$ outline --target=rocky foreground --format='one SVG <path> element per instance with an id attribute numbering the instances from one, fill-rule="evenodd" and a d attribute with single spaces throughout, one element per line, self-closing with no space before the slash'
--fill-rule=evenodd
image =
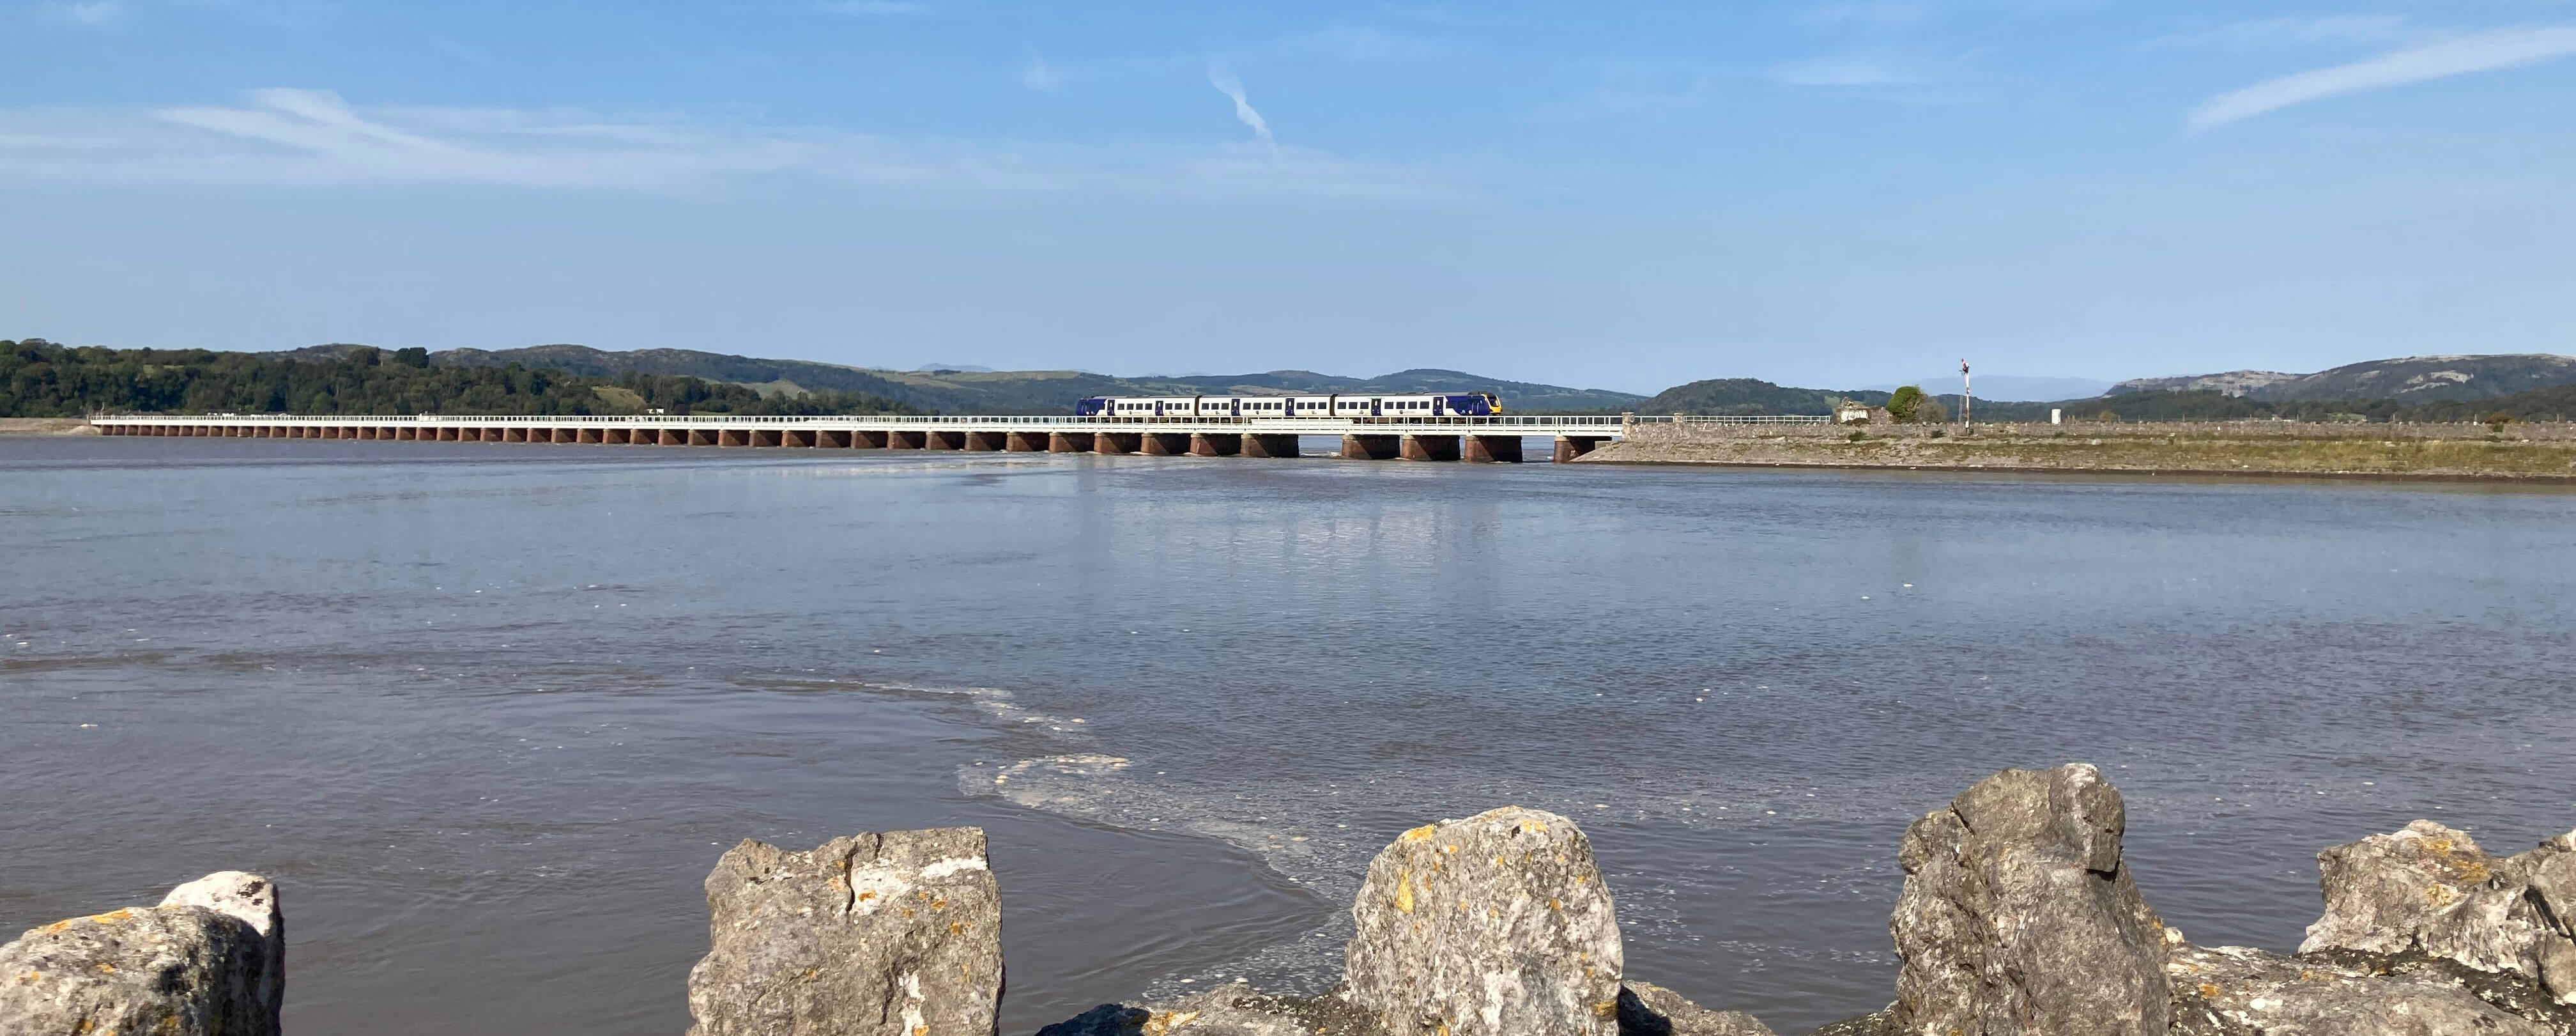
<path id="1" fill-rule="evenodd" d="M 2123 800 L 2091 765 L 1998 772 L 1910 826 L 1899 850 L 1905 881 L 1890 927 L 1902 967 L 1888 1008 L 1822 1028 L 1827 1036 L 2576 1036 L 2576 832 L 2514 856 L 2493 856 L 2463 833 L 2426 820 L 2320 853 L 2325 912 L 2294 955 L 2192 944 L 2153 913 L 2123 861 Z M 1772 1036 L 1752 1015 L 1706 1008 L 1628 975 L 1613 901 L 1579 827 L 1557 814 L 1512 807 L 1408 830 L 1373 861 L 1356 903 L 1342 982 L 1321 996 L 1269 995 L 1239 983 L 1173 1002 L 1105 1005 L 1038 1031 L 1047 1036 Z M 999 891 L 977 828 L 859 834 L 799 853 L 748 840 L 724 854 L 707 881 L 712 948 L 688 978 L 693 1036 L 844 1033 L 871 1036 L 996 1036 L 1003 988 Z M 276 1034 L 283 991 L 283 920 L 273 882 L 230 871 L 181 886 L 160 903 L 45 925 L 0 948 L 0 1034 L 35 1036 Z"/>

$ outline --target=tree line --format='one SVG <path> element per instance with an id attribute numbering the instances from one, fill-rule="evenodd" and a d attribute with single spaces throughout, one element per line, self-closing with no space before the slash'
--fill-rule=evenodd
<path id="1" fill-rule="evenodd" d="M 827 391 L 765 397 L 750 387 L 683 376 L 628 373 L 611 380 L 516 364 L 476 368 L 431 365 L 425 348 L 389 350 L 354 345 L 334 357 L 296 357 L 202 350 L 117 349 L 67 346 L 40 339 L 0 342 L 0 417 L 77 417 L 97 413 L 287 413 L 317 415 L 630 415 L 648 412 L 751 415 L 916 414 L 923 410 L 867 393 Z"/>

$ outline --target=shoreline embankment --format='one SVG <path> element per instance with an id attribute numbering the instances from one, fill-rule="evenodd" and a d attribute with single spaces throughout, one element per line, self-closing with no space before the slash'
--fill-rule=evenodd
<path id="1" fill-rule="evenodd" d="M 0 436 L 13 435 L 97 435 L 101 432 L 85 418 L 0 418 Z"/>
<path id="2" fill-rule="evenodd" d="M 2344 424 L 2250 421 L 2241 422 L 1924 425 L 1741 425 L 1628 423 L 1621 440 L 1603 444 L 1578 463 L 2174 476 L 2244 476 L 2513 482 L 2576 485 L 2576 423 L 2461 424 Z"/>

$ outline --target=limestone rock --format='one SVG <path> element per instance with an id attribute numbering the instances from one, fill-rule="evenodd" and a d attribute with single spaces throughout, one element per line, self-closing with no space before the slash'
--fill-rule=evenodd
<path id="1" fill-rule="evenodd" d="M 85 1034 L 128 1033 L 162 1036 L 277 1036 L 283 995 L 284 933 L 275 885 L 267 879 L 238 872 L 222 872 L 177 888 L 157 907 L 122 909 L 39 927 L 0 948 L 0 1031 L 15 1036 L 81 1036 Z"/>
<path id="2" fill-rule="evenodd" d="M 2559 1004 L 2576 1005 L 2576 831 L 2544 841 L 2538 848 L 2515 858 L 2517 870 L 2527 876 L 2532 901 L 2551 929 L 2553 937 L 2544 937 L 2534 954 L 2542 982 Z"/>
<path id="3" fill-rule="evenodd" d="M 2167 1032 L 2172 1002 L 2165 978 L 2166 934 L 2121 861 L 2125 814 L 2120 796 L 2091 765 L 2071 764 L 2046 771 L 2006 770 L 1991 776 L 1909 827 L 1899 856 L 1906 878 L 1890 927 L 1902 962 L 1893 1017 L 1898 1031 L 1936 1036 L 2160 1036 Z"/>
<path id="4" fill-rule="evenodd" d="M 2327 849 L 2319 854 L 2325 912 L 2299 948 L 2304 955 L 2340 949 L 2392 957 L 2416 953 L 2486 972 L 2520 975 L 2544 984 L 2561 1003 L 2576 1003 L 2576 903 L 2576 836 L 2561 836 L 2517 857 L 2497 857 L 2480 848 L 2468 834 L 2428 820 L 2415 820 L 2402 830 Z"/>
<path id="5" fill-rule="evenodd" d="M 1542 811 L 1508 807 L 1407 831 L 1373 860 L 1353 909 L 1356 931 L 1346 951 L 1345 997 L 1399 1036 L 1614 1036 L 1624 953 L 1611 896 L 1600 877 L 1588 840 L 1570 819 Z"/>
<path id="6" fill-rule="evenodd" d="M 1873 1013 L 1829 1023 L 1814 1030 L 1808 1036 L 1898 1036 L 1903 1031 L 1897 1026 L 1894 1009 L 1890 1007 Z"/>
<path id="7" fill-rule="evenodd" d="M 195 906 L 233 917 L 251 926 L 263 939 L 266 951 L 262 973 L 275 977 L 267 997 L 272 1009 L 282 1004 L 285 947 L 284 920 L 276 884 L 265 877 L 237 871 L 218 872 L 174 888 L 161 902 L 160 907 Z"/>
<path id="8" fill-rule="evenodd" d="M 1337 996 L 1307 997 L 1270 996 L 1258 993 L 1247 984 L 1238 982 L 1171 1003 L 1140 1006 L 1104 1004 L 1075 1018 L 1039 1029 L 1037 1036 L 1165 1036 L 1170 1033 L 1201 1036 L 1383 1036 L 1384 1030 L 1371 1018 Z"/>
<path id="9" fill-rule="evenodd" d="M 1749 1013 L 1734 1011 L 1713 1011 L 1692 1002 L 1672 990 L 1631 979 L 1620 992 L 1617 1019 L 1620 1036 L 1775 1036 L 1774 1032 Z"/>
<path id="10" fill-rule="evenodd" d="M 2183 946 L 2171 952 L 2167 966 L 2174 997 L 2172 1036 L 2498 1036 L 2549 1036 L 2551 1028 L 2497 1009 L 2458 985 L 2422 976 L 2382 977 L 2315 960 L 2290 958 L 2242 947 L 2203 948 Z"/>
<path id="11" fill-rule="evenodd" d="M 782 1036 L 823 1033 L 857 1036 L 994 1036 L 1002 983 L 999 892 L 987 862 L 985 834 L 976 827 L 862 834 L 833 840 L 809 852 L 791 852 L 749 839 L 724 854 L 706 881 L 712 949 L 689 975 L 692 1036 Z"/>
<path id="12" fill-rule="evenodd" d="M 2556 1002 L 2548 991 L 2532 977 L 2511 971 L 2488 972 L 2445 958 L 2433 957 L 2414 950 L 2389 956 L 2350 950 L 2330 949 L 2297 956 L 2301 964 L 2322 965 L 2354 974 L 2429 982 L 2462 990 L 2498 1010 L 2537 1023 L 2556 1036 L 2576 1036 L 2576 1007 Z"/>

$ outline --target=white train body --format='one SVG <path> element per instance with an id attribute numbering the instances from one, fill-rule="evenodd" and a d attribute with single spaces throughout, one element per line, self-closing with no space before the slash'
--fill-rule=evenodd
<path id="1" fill-rule="evenodd" d="M 1076 403 L 1076 416 L 1132 420 L 1245 419 L 1346 419 L 1427 417 L 1490 416 L 1504 412 L 1496 397 L 1489 393 L 1444 393 L 1440 394 L 1302 395 L 1289 396 L 1215 395 L 1168 397 L 1089 397 Z"/>

